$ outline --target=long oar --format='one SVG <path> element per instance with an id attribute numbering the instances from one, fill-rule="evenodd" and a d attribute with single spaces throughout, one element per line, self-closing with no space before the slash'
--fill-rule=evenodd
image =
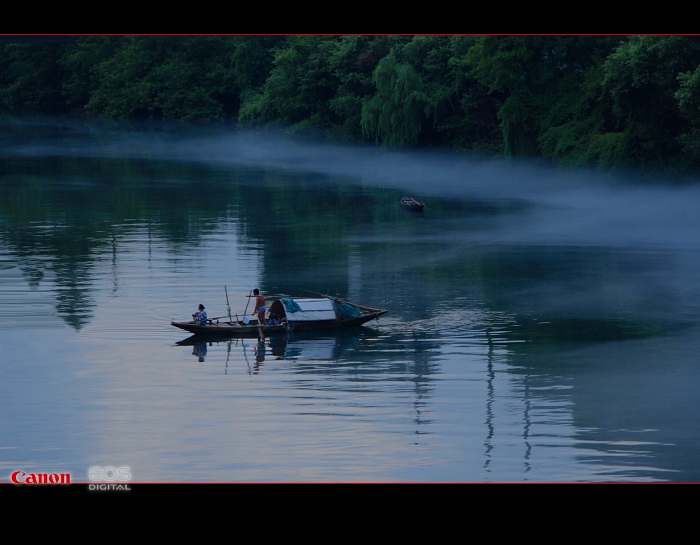
<path id="1" fill-rule="evenodd" d="M 252 297 L 252 291 L 251 289 L 249 296 L 248 295 L 248 299 L 243 316 L 246 317 L 247 315 L 247 309 L 250 302 L 250 298 Z"/>
<path id="2" fill-rule="evenodd" d="M 227 302 L 227 308 L 229 320 L 230 323 L 232 321 L 230 305 L 228 295 L 226 286 L 225 285 L 225 290 Z"/>
<path id="3" fill-rule="evenodd" d="M 250 299 L 253 295 L 253 290 L 250 290 L 250 294 L 248 296 L 248 301 L 245 305 L 245 309 L 243 312 L 243 325 L 247 325 L 246 318 L 248 315 L 248 306 L 250 303 Z M 236 314 L 236 320 L 238 320 L 238 314 Z"/>

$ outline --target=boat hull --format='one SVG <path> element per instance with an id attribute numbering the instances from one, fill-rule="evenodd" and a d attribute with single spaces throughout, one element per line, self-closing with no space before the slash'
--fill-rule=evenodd
<path id="1" fill-rule="evenodd" d="M 198 325 L 193 322 L 180 322 L 172 321 L 171 325 L 197 335 L 210 335 L 236 337 L 256 337 L 292 331 L 307 331 L 336 329 L 360 326 L 387 313 L 384 310 L 365 314 L 357 318 L 340 320 L 290 321 L 282 325 L 260 325 L 255 321 L 245 324 L 241 322 L 229 322 L 211 323 L 204 325 Z"/>

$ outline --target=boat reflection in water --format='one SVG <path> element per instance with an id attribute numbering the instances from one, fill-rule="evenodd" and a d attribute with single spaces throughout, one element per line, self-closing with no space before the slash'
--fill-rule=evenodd
<path id="1" fill-rule="evenodd" d="M 207 354 L 207 346 L 206 342 L 196 342 L 193 344 L 193 348 L 192 355 L 197 357 L 199 362 L 204 362 Z"/>
<path id="2" fill-rule="evenodd" d="M 226 366 L 227 370 L 232 351 L 238 347 L 243 358 L 249 365 L 254 373 L 259 372 L 260 368 L 266 361 L 281 360 L 312 362 L 324 362 L 337 360 L 344 352 L 361 343 L 363 338 L 374 333 L 371 329 L 364 327 L 361 333 L 351 334 L 347 333 L 331 335 L 322 335 L 305 332 L 290 333 L 286 335 L 270 337 L 263 339 L 249 339 L 237 337 L 228 339 L 217 336 L 211 337 L 200 335 L 193 335 L 176 343 L 180 346 L 193 346 L 192 354 L 199 356 L 199 361 L 203 362 L 207 352 L 207 346 L 226 350 Z"/>

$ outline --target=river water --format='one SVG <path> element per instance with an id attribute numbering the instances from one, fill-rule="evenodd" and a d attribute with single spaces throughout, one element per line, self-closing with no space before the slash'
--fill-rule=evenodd
<path id="1" fill-rule="evenodd" d="M 70 473 L 72 482 L 89 483 L 95 467 L 120 469 L 130 483 L 700 482 L 700 184 L 617 176 L 460 156 L 299 142 L 234 129 L 169 129 L 51 120 L 4 120 L 0 149 L 0 482 L 10 482 L 10 474 Z M 258 286 L 267 295 L 336 295 L 389 313 L 354 331 L 201 341 L 170 325 L 189 318 L 200 302 L 212 317 L 251 312 L 247 296 Z M 422 214 L 399 208 L 399 198 L 409 193 L 427 204 Z"/>

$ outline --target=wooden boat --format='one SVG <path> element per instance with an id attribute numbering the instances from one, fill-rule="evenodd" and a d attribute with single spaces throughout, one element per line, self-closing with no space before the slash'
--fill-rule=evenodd
<path id="1" fill-rule="evenodd" d="M 244 318 L 240 320 L 226 321 L 211 319 L 204 325 L 198 325 L 193 321 L 180 322 L 172 321 L 171 325 L 197 335 L 257 336 L 262 337 L 271 333 L 292 331 L 333 329 L 360 326 L 387 313 L 389 311 L 364 306 L 331 296 L 325 296 L 321 298 L 295 297 L 279 297 L 271 303 L 266 317 L 267 325 L 260 325 L 257 319 Z"/>
<path id="2" fill-rule="evenodd" d="M 409 210 L 414 211 L 422 211 L 425 205 L 421 202 L 411 197 L 405 196 L 402 197 L 400 202 L 401 206 Z"/>

